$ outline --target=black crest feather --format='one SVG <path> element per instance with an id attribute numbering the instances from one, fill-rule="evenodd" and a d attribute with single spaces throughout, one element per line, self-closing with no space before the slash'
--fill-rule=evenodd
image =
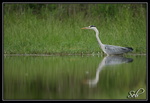
<path id="1" fill-rule="evenodd" d="M 93 25 L 92 25 L 89 27 L 97 27 Z"/>

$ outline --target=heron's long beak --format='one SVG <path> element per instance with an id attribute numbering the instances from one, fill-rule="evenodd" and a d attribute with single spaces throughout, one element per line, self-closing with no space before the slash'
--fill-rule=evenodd
<path id="1" fill-rule="evenodd" d="M 88 27 L 83 27 L 85 28 L 80 28 L 83 29 L 91 29 Z"/>

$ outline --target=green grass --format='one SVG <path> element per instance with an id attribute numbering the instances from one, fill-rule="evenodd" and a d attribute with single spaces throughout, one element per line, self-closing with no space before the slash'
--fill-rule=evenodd
<path id="1" fill-rule="evenodd" d="M 98 52 L 102 53 L 102 50 L 100 49 L 95 37 L 95 32 L 91 30 L 83 30 L 79 28 L 91 25 L 95 25 L 100 32 L 100 38 L 103 44 L 117 45 L 120 46 L 131 47 L 134 49 L 133 53 L 146 53 L 146 12 L 144 8 L 140 6 L 134 10 L 131 9 L 129 4 L 119 4 L 124 6 L 123 7 L 117 6 L 111 6 L 111 4 L 99 4 L 101 8 L 97 9 L 94 8 L 94 5 L 92 5 L 90 10 L 85 16 L 85 11 L 80 11 L 73 15 L 66 16 L 64 10 L 57 9 L 54 11 L 50 11 L 46 8 L 41 9 L 41 14 L 34 14 L 31 9 L 28 8 L 20 13 L 16 11 L 10 12 L 6 9 L 4 13 L 4 53 L 9 54 L 16 54 L 20 53 L 23 54 L 28 53 L 32 54 L 39 53 L 45 53 L 49 54 L 56 53 L 94 53 L 92 52 L 98 53 Z M 108 7 L 113 7 L 109 10 Z M 59 16 L 56 14 L 60 14 Z"/>

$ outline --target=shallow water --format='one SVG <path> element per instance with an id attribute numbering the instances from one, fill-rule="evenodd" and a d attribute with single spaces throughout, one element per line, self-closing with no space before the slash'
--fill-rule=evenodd
<path id="1" fill-rule="evenodd" d="M 45 100 L 54 99 L 52 100 L 59 99 L 63 100 L 68 99 L 112 99 L 146 99 L 147 89 L 147 85 L 146 60 L 146 56 L 135 56 L 127 55 L 124 57 L 119 57 L 113 56 L 109 57 L 95 56 L 4 56 L 3 81 L 3 99 L 7 100 L 24 99 Z"/>

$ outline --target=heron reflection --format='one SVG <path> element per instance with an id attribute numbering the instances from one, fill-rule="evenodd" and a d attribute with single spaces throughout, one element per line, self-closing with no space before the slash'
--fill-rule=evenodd
<path id="1" fill-rule="evenodd" d="M 128 58 L 121 56 L 108 56 L 104 57 L 102 61 L 100 63 L 97 69 L 95 78 L 94 79 L 90 79 L 85 82 L 90 85 L 88 86 L 90 87 L 95 87 L 99 80 L 99 75 L 104 66 L 113 65 L 121 64 L 126 63 L 132 62 L 134 60 L 132 58 Z"/>

